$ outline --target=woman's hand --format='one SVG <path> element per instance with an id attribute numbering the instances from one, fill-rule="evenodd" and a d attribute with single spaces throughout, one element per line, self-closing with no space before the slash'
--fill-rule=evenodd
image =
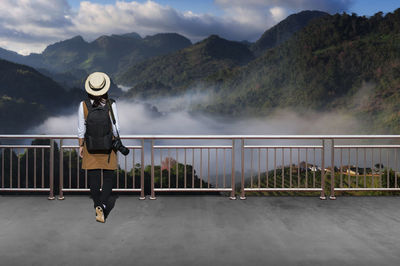
<path id="1" fill-rule="evenodd" d="M 83 148 L 84 147 L 80 146 L 79 151 L 79 155 L 82 159 L 83 157 Z"/>

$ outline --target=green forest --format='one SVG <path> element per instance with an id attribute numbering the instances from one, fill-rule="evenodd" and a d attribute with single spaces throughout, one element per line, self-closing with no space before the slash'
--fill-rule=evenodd
<path id="1" fill-rule="evenodd" d="M 114 98 L 127 101 L 183 95 L 194 90 L 207 93 L 211 96 L 209 102 L 200 102 L 189 107 L 191 112 L 230 117 L 267 117 L 275 110 L 286 109 L 305 114 L 309 111 L 324 112 L 338 112 L 354 116 L 361 121 L 369 121 L 368 126 L 360 130 L 366 133 L 398 134 L 400 130 L 399 123 L 400 111 L 398 107 L 400 84 L 400 8 L 385 15 L 381 12 L 369 17 L 345 13 L 332 15 L 317 11 L 304 11 L 291 15 L 273 27 L 265 31 L 255 43 L 230 41 L 215 35 L 193 44 L 186 38 L 178 34 L 158 34 L 142 38 L 136 33 L 100 37 L 89 43 L 79 36 L 50 45 L 42 53 L 23 57 L 3 49 L 0 53 L 0 57 L 15 61 L 15 63 L 0 59 L 0 110 L 2 114 L 2 122 L 11 126 L 2 128 L 3 133 L 20 133 L 52 115 L 56 115 L 77 105 L 80 100 L 86 97 L 83 88 L 83 80 L 89 71 L 105 71 L 111 75 L 113 82 Z M 131 89 L 124 93 L 114 84 L 121 84 Z M 15 123 L 19 117 L 23 123 Z"/>
<path id="2" fill-rule="evenodd" d="M 369 18 L 350 14 L 325 15 L 313 19 L 303 28 L 295 33 L 286 41 L 255 56 L 247 53 L 253 49 L 245 45 L 228 45 L 223 39 L 213 36 L 181 51 L 152 59 L 134 66 L 125 73 L 117 77 L 121 82 L 130 84 L 134 87 L 124 96 L 129 97 L 153 97 L 169 95 L 178 95 L 194 88 L 201 90 L 211 91 L 213 101 L 192 106 L 193 111 L 230 116 L 266 116 L 277 108 L 295 109 L 297 113 L 309 110 L 324 111 L 339 111 L 353 114 L 362 120 L 368 119 L 372 123 L 364 129 L 366 133 L 391 133 L 395 134 L 400 133 L 398 100 L 400 88 L 400 8 L 393 12 L 385 15 L 378 13 Z M 224 52 L 213 53 L 217 49 Z"/>

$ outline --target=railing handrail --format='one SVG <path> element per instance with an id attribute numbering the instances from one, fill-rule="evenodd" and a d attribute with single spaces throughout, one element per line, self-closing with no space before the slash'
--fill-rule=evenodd
<path id="1" fill-rule="evenodd" d="M 192 161 L 192 190 L 193 188 L 195 172 L 194 167 L 195 151 L 199 149 L 199 154 L 196 158 L 200 160 L 200 191 L 207 191 L 202 187 L 203 149 L 208 149 L 207 158 L 207 189 L 210 189 L 210 149 L 215 149 L 215 162 L 217 166 L 215 170 L 216 184 L 218 184 L 218 151 L 223 149 L 223 173 L 224 183 L 223 187 L 216 186 L 212 191 L 231 191 L 231 199 L 235 199 L 235 154 L 240 150 L 235 148 L 235 143 L 240 142 L 241 160 L 241 199 L 245 199 L 245 192 L 285 191 L 305 191 L 304 189 L 321 192 L 320 199 L 325 199 L 325 174 L 330 172 L 331 180 L 331 199 L 335 198 L 335 188 L 339 191 L 349 191 L 358 189 L 358 178 L 360 174 L 356 173 L 355 187 L 350 186 L 350 170 L 348 174 L 348 187 L 343 188 L 342 169 L 340 173 L 340 189 L 335 182 L 335 150 L 339 150 L 341 170 L 342 168 L 342 153 L 344 148 L 348 149 L 348 162 L 350 166 L 350 149 L 356 149 L 356 163 L 358 169 L 359 155 L 358 150 L 362 147 L 364 154 L 364 170 L 366 167 L 366 159 L 367 149 L 371 148 L 371 165 L 374 161 L 373 150 L 379 148 L 379 164 L 382 165 L 382 148 L 389 149 L 395 149 L 395 160 L 394 187 L 390 188 L 391 169 L 387 168 L 386 175 L 386 187 L 382 187 L 381 167 L 379 170 L 379 188 L 373 187 L 366 187 L 366 171 L 364 171 L 364 190 L 400 190 L 397 184 L 397 157 L 397 153 L 400 146 L 397 142 L 378 145 L 374 143 L 337 145 L 335 140 L 395 140 L 400 139 L 400 135 L 264 135 L 209 135 L 168 134 L 140 135 L 121 135 L 124 140 L 137 140 L 141 141 L 141 146 L 128 146 L 126 148 L 140 150 L 140 189 L 133 184 L 133 188 L 127 188 L 127 160 L 125 156 L 125 188 L 116 187 L 121 191 L 141 191 L 141 199 L 144 199 L 144 175 L 145 159 L 145 143 L 150 141 L 151 161 L 151 199 L 155 199 L 155 191 L 167 191 L 171 188 L 174 192 L 183 191 L 189 191 L 186 185 L 187 177 L 186 149 L 191 149 Z M 36 163 L 36 148 L 42 148 L 42 169 L 43 169 L 44 148 L 49 148 L 49 188 L 50 194 L 48 199 L 54 199 L 54 159 L 55 145 L 59 141 L 60 170 L 59 177 L 59 198 L 63 198 L 63 191 L 80 191 L 79 182 L 79 156 L 77 156 L 77 188 L 71 188 L 71 152 L 69 158 L 70 171 L 69 176 L 70 187 L 63 189 L 63 178 L 64 150 L 80 148 L 76 145 L 63 145 L 64 140 L 70 139 L 75 141 L 79 138 L 75 135 L 61 134 L 57 135 L 33 134 L 29 135 L 3 134 L 0 139 L 25 139 L 50 139 L 50 145 L 0 145 L 2 155 L 1 168 L 1 191 L 15 191 L 28 188 L 28 170 L 25 171 L 25 188 L 20 188 L 20 166 L 21 156 L 17 156 L 17 188 L 13 187 L 12 181 L 13 173 L 13 149 L 34 149 L 33 159 Z M 162 187 L 162 166 L 160 170 L 159 188 L 154 187 L 155 169 L 155 149 L 159 153 L 160 167 L 162 164 L 162 149 L 168 149 L 168 157 L 175 158 L 176 189 L 170 187 L 170 159 L 168 163 L 168 188 Z M 321 172 L 320 176 L 321 180 L 320 187 L 316 187 L 315 176 L 315 171 L 311 169 L 313 173 L 313 183 L 308 186 L 308 169 L 305 170 L 305 187 L 301 187 L 300 158 L 301 152 L 305 152 L 305 162 L 307 166 L 309 150 L 313 150 L 314 165 L 316 165 L 316 149 L 320 150 Z M 178 151 L 184 149 L 184 188 L 178 188 L 179 164 Z M 226 187 L 225 181 L 226 161 L 225 152 L 228 148 L 230 150 L 231 172 L 231 188 Z M 297 174 L 297 187 L 292 187 L 292 150 L 297 150 L 298 167 Z M 250 157 L 250 187 L 245 187 L 245 154 L 246 150 L 251 150 Z M 9 188 L 4 187 L 5 148 L 10 148 L 9 163 Z M 253 153 L 258 148 L 258 187 L 253 187 Z M 273 177 L 274 187 L 268 186 L 269 176 L 268 165 L 269 150 L 273 150 L 274 168 Z M 207 145 L 202 144 L 190 145 L 176 145 L 177 140 L 185 140 L 182 144 L 192 140 L 213 140 Z M 266 182 L 264 187 L 260 187 L 261 173 L 261 153 L 265 154 L 264 162 Z M 325 167 L 325 152 L 330 152 L 330 163 L 331 171 Z M 273 144 L 267 143 L 254 145 L 251 140 L 276 140 Z M 214 140 L 231 140 L 232 145 L 215 145 Z M 285 151 L 289 152 L 290 170 L 285 169 Z M 296 144 L 290 145 L 281 140 L 299 140 L 303 140 L 304 144 Z M 276 181 L 278 167 L 280 171 L 282 187 L 276 187 Z M 277 149 L 282 149 L 281 154 L 282 164 L 277 167 Z M 28 157 L 32 156 L 26 150 L 25 169 L 29 169 Z M 285 186 L 285 173 L 289 173 L 289 187 Z M 311 144 L 304 141 L 318 141 L 322 144 Z M 175 157 L 170 155 L 170 149 L 175 149 Z M 135 165 L 135 157 L 134 152 L 132 156 L 133 165 Z M 155 145 L 156 142 L 167 142 L 162 145 Z M 119 171 L 117 171 L 117 184 L 119 184 Z M 389 166 L 389 151 L 386 160 Z M 42 181 L 44 177 L 44 170 L 42 170 Z M 87 189 L 87 182 L 85 178 L 85 189 Z M 134 179 L 136 169 L 132 173 Z M 173 140 L 171 141 L 158 141 L 160 140 Z M 36 173 L 33 179 L 36 180 Z"/>
<path id="2" fill-rule="evenodd" d="M 207 135 L 209 134 L 202 135 L 165 135 L 160 134 L 156 135 L 121 135 L 121 138 L 126 139 L 400 139 L 400 135 Z M 40 139 L 78 139 L 77 135 L 20 135 L 12 134 L 8 135 L 7 134 L 3 135 L 0 135 L 0 138 L 19 139 L 31 139 L 35 138 Z"/>

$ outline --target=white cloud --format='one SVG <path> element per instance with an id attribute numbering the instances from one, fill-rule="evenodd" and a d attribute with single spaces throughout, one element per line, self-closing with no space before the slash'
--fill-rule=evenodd
<path id="1" fill-rule="evenodd" d="M 131 100 L 121 100 L 117 102 L 117 106 L 121 129 L 121 133 L 125 135 L 138 134 L 340 134 L 361 133 L 362 121 L 358 121 L 355 117 L 343 113 L 339 110 L 331 113 L 327 112 L 323 113 L 309 110 L 306 114 L 300 114 L 292 110 L 282 109 L 277 109 L 270 113 L 268 117 L 250 117 L 239 119 L 204 115 L 200 113 L 191 113 L 190 109 L 193 104 L 202 104 L 210 102 L 213 95 L 209 92 L 203 92 L 194 90 L 178 96 L 151 99 L 146 101 L 137 99 Z M 77 110 L 71 115 L 52 117 L 34 129 L 27 130 L 28 133 L 65 134 L 76 134 L 77 122 Z M 340 125 L 340 127 L 326 127 L 327 124 Z"/>
<path id="2" fill-rule="evenodd" d="M 333 13 L 340 12 L 348 9 L 348 7 L 352 4 L 353 0 L 249 0 L 245 1 L 239 0 L 215 0 L 214 2 L 224 10 L 228 17 L 233 18 L 243 24 L 249 25 L 254 28 L 262 28 L 264 32 L 269 27 L 275 24 L 285 18 L 291 13 L 299 12 L 305 10 L 318 10 Z"/>
<path id="3" fill-rule="evenodd" d="M 286 17 L 288 12 L 284 8 L 280 7 L 273 7 L 269 9 L 269 10 L 273 17 L 276 21 L 280 21 Z"/>
<path id="4" fill-rule="evenodd" d="M 4 48 L 16 51 L 21 53 L 25 53 L 33 51 L 40 51 L 49 43 L 59 40 L 68 36 L 67 29 L 72 25 L 71 20 L 68 16 L 70 8 L 66 0 L 2 0 L 0 4 L 0 42 Z"/>
<path id="5" fill-rule="evenodd" d="M 240 0 L 215 0 L 215 3 L 219 5 L 223 8 L 241 7 L 244 8 L 252 9 L 280 7 L 294 11 L 309 10 L 317 10 L 329 12 L 331 13 L 338 12 L 345 10 L 355 1 L 353 0 L 248 0 L 244 1 Z"/>
<path id="6" fill-rule="evenodd" d="M 225 38 L 241 40 L 244 39 L 252 39 L 261 34 L 260 30 L 266 27 L 253 27 L 258 23 L 248 22 L 249 13 L 242 16 L 227 16 L 219 17 L 207 14 L 197 14 L 191 11 L 181 12 L 174 9 L 168 6 L 164 6 L 152 1 L 148 1 L 143 3 L 135 2 L 122 2 L 118 1 L 113 5 L 104 5 L 87 2 L 81 2 L 79 9 L 73 21 L 76 29 L 80 34 L 89 36 L 93 39 L 101 34 L 119 33 L 135 31 L 142 35 L 152 34 L 162 32 L 176 32 L 184 35 L 195 41 L 199 40 L 213 34 L 218 34 Z"/>
<path id="7" fill-rule="evenodd" d="M 275 24 L 292 12 L 308 9 L 318 9 L 333 12 L 347 8 L 352 0 L 286 0 L 282 1 L 272 0 L 250 0 L 246 1 L 232 0 L 215 0 L 216 8 L 223 10 L 222 15 L 199 14 L 189 10 L 181 12 L 172 7 L 159 4 L 154 1 L 139 2 L 133 1 L 117 1 L 113 4 L 101 4 L 83 1 L 76 10 L 71 9 L 66 0 L 1 0 L 0 5 L 0 43 L 2 47 L 22 53 L 35 52 L 41 52 L 46 45 L 78 35 L 82 35 L 86 39 L 90 41 L 101 35 L 131 32 L 137 32 L 143 36 L 164 32 L 177 32 L 195 41 L 200 40 L 212 34 L 217 34 L 225 38 L 235 40 L 247 40 L 254 41 L 268 28 Z"/>

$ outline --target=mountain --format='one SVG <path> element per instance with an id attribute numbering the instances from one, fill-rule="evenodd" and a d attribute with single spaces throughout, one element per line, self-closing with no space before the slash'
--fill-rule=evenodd
<path id="1" fill-rule="evenodd" d="M 21 55 L 15 52 L 11 51 L 1 48 L 0 49 L 0 58 L 2 58 L 2 59 L 18 63 L 22 62 L 24 60 L 24 56 Z"/>
<path id="2" fill-rule="evenodd" d="M 96 71 L 104 71 L 112 76 L 117 73 L 124 70 L 128 67 L 152 57 L 167 54 L 181 49 L 191 45 L 190 40 L 178 34 L 174 33 L 157 34 L 153 36 L 149 36 L 142 38 L 136 33 L 128 33 L 128 34 L 105 36 L 101 36 L 92 42 L 87 42 L 80 36 L 78 36 L 49 45 L 41 54 L 32 54 L 28 56 L 22 56 L 10 51 L 4 49 L 0 50 L 0 58 L 46 70 L 54 74 L 64 74 L 71 75 L 71 73 L 86 71 L 86 74 Z M 79 80 L 80 76 L 74 77 Z"/>
<path id="3" fill-rule="evenodd" d="M 212 36 L 193 46 L 164 57 L 156 58 L 133 66 L 124 73 L 117 75 L 118 82 L 125 85 L 135 87 L 129 94 L 130 98 L 134 96 L 138 93 L 143 96 L 147 94 L 167 93 L 175 93 L 181 89 L 178 88 L 184 88 L 197 82 L 203 82 L 213 78 L 211 76 L 220 75 L 218 72 L 231 73 L 232 69 L 246 64 L 255 58 L 253 55 L 259 56 L 268 49 L 275 47 L 288 40 L 294 34 L 303 28 L 312 20 L 329 14 L 318 11 L 304 11 L 299 13 L 291 15 L 264 33 L 256 43 L 250 43 L 246 41 L 239 42 L 232 42 L 222 39 L 217 36 Z M 193 59 L 195 58 L 202 58 L 201 60 Z"/>
<path id="4" fill-rule="evenodd" d="M 34 67 L 61 84 L 66 87 L 73 87 L 82 84 L 82 77 L 94 71 L 103 71 L 113 76 L 122 76 L 129 71 L 128 69 L 138 64 L 158 56 L 170 54 L 191 46 L 191 42 L 185 37 L 175 33 L 163 33 L 143 38 L 138 34 L 134 32 L 120 35 L 115 34 L 108 36 L 104 35 L 91 42 L 86 42 L 81 35 L 49 45 L 41 54 L 32 54 L 28 56 L 23 56 L 13 52 L 0 48 L 0 58 L 10 61 Z M 241 42 L 244 45 L 258 56 L 265 50 L 275 46 L 286 40 L 295 32 L 302 28 L 311 20 L 316 17 L 326 15 L 326 13 L 317 11 L 305 11 L 290 16 L 272 28 L 266 31 L 260 39 L 254 44 L 245 41 Z M 210 69 L 220 69 L 220 67 L 213 67 Z M 238 47 L 232 47 L 229 51 Z M 226 52 L 222 48 L 221 53 Z M 211 73 L 205 72 L 206 76 Z M 236 45 L 236 42 L 231 42 Z"/>
<path id="5" fill-rule="evenodd" d="M 276 109 L 285 108 L 301 113 L 309 110 L 346 113 L 369 123 L 364 132 L 400 134 L 400 37 L 400 8 L 385 15 L 380 12 L 371 17 L 343 14 L 328 15 L 322 12 L 308 11 L 291 16 L 269 30 L 254 44 L 226 40 L 214 35 L 192 45 L 186 38 L 177 34 L 159 34 L 142 38 L 136 34 L 103 36 L 90 43 L 86 42 L 79 36 L 47 47 L 43 53 L 29 56 L 31 61 L 63 70 L 60 76 L 50 74 L 60 82 L 76 75 L 82 79 L 90 71 L 106 69 L 118 83 L 133 87 L 124 96 L 129 97 L 158 97 L 183 93 L 195 87 L 211 90 L 213 94 L 210 102 L 192 106 L 192 110 L 228 116 L 266 116 Z M 47 113 L 58 106 L 69 105 L 64 101 L 75 99 L 76 91 L 63 92 L 55 82 L 31 68 L 0 61 L 5 66 L 0 69 L 1 80 L 4 84 L 0 91 L 1 106 L 31 106 L 38 115 Z M 19 55 L 0 51 L 4 55 L 18 59 Z M 39 92 L 39 87 L 43 88 L 43 93 Z"/>
<path id="6" fill-rule="evenodd" d="M 141 37 L 138 33 L 134 32 L 130 33 L 122 34 L 119 36 L 131 38 L 141 39 Z M 116 35 L 112 35 L 110 36 L 114 36 Z"/>
<path id="7" fill-rule="evenodd" d="M 28 56 L 24 56 L 12 51 L 6 50 L 7 49 L 0 48 L 0 59 L 6 60 L 15 63 L 28 65 L 32 67 L 38 68 L 43 67 L 41 60 L 42 59 L 38 57 L 38 54 L 33 53 Z"/>
<path id="8" fill-rule="evenodd" d="M 126 95 L 130 97 L 139 94 L 144 94 L 149 95 L 153 93 L 157 94 L 165 92 L 172 93 L 178 92 L 183 88 L 187 88 L 199 82 L 206 81 L 207 78 L 219 71 L 236 67 L 246 64 L 254 58 L 247 45 L 237 42 L 225 40 L 215 35 L 212 35 L 206 39 L 191 46 L 174 53 L 150 59 L 142 63 L 132 66 L 124 73 L 116 77 L 119 83 L 128 86 L 136 86 Z"/>
<path id="9" fill-rule="evenodd" d="M 78 104 L 80 99 L 85 95 L 81 91 L 73 90 L 69 92 L 65 91 L 59 84 L 30 67 L 10 62 L 4 60 L 0 60 L 0 120 L 2 125 L 1 129 L 1 133 L 20 133 L 30 127 L 43 122 L 43 120 L 51 115 L 56 115 L 74 104 Z"/>
<path id="10" fill-rule="evenodd" d="M 40 105 L 45 105 L 51 109 L 55 108 L 61 104 L 66 104 L 67 99 L 64 97 L 66 94 L 65 90 L 57 83 L 51 79 L 43 75 L 36 70 L 30 67 L 9 62 L 4 60 L 0 60 L 0 93 L 3 97 L 5 95 L 17 99 L 22 99 L 28 102 L 34 102 Z"/>
<path id="11" fill-rule="evenodd" d="M 400 133 L 400 107 L 398 103 L 400 99 L 400 9 L 384 16 L 381 12 L 369 18 L 345 14 L 340 14 L 325 16 L 313 21 L 286 42 L 277 47 L 270 49 L 257 59 L 227 75 L 223 73 L 215 78 L 219 95 L 214 97 L 215 101 L 200 108 L 209 112 L 223 113 L 231 115 L 238 114 L 266 115 L 276 108 L 290 108 L 297 111 L 308 110 L 343 112 L 354 115 L 364 121 L 370 121 L 366 131 Z"/>
<path id="12" fill-rule="evenodd" d="M 290 15 L 279 23 L 266 31 L 264 33 L 251 47 L 251 49 L 256 56 L 260 56 L 264 52 L 269 49 L 275 47 L 288 40 L 295 33 L 299 31 L 307 25 L 311 20 L 324 16 L 329 15 L 328 13 L 319 11 L 302 11 L 302 12 Z"/>
<path id="13" fill-rule="evenodd" d="M 369 121 L 369 126 L 362 129 L 366 132 L 400 133 L 400 62 L 400 8 L 384 16 L 381 12 L 371 17 L 343 14 L 328 15 L 320 13 L 310 13 L 318 17 L 310 19 L 310 14 L 308 24 L 276 46 L 265 50 L 254 59 L 247 45 L 222 39 L 217 36 L 213 36 L 180 51 L 164 56 L 156 57 L 131 67 L 127 72 L 117 77 L 119 83 L 134 87 L 125 95 L 129 97 L 158 97 L 166 95 L 172 95 L 189 90 L 198 85 L 213 90 L 212 101 L 195 106 L 191 110 L 231 116 L 266 116 L 278 108 L 292 109 L 304 114 L 309 110 L 321 112 L 338 112 L 353 115 L 361 121 Z M 260 44 L 265 35 L 256 44 Z"/>
<path id="14" fill-rule="evenodd" d="M 80 35 L 75 37 L 67 40 L 61 41 L 51 45 L 47 46 L 41 55 L 42 62 L 45 67 L 44 68 L 49 70 L 53 72 L 63 72 L 68 71 L 74 68 L 86 59 L 91 47 Z"/>
<path id="15" fill-rule="evenodd" d="M 162 55 L 168 54 L 182 49 L 188 47 L 192 44 L 189 39 L 178 34 L 174 33 L 164 33 L 151 36 L 147 36 L 138 43 L 135 49 L 131 49 L 119 57 L 115 59 L 117 63 L 115 75 L 125 72 L 127 68 L 151 58 Z"/>
<path id="16" fill-rule="evenodd" d="M 42 68 L 37 68 L 36 70 L 42 74 L 50 78 L 55 81 L 66 90 L 69 90 L 73 88 L 83 88 L 84 83 L 88 75 L 88 73 L 84 70 L 78 69 L 74 69 L 70 71 L 62 72 L 63 73 L 52 72 L 46 69 Z"/>

